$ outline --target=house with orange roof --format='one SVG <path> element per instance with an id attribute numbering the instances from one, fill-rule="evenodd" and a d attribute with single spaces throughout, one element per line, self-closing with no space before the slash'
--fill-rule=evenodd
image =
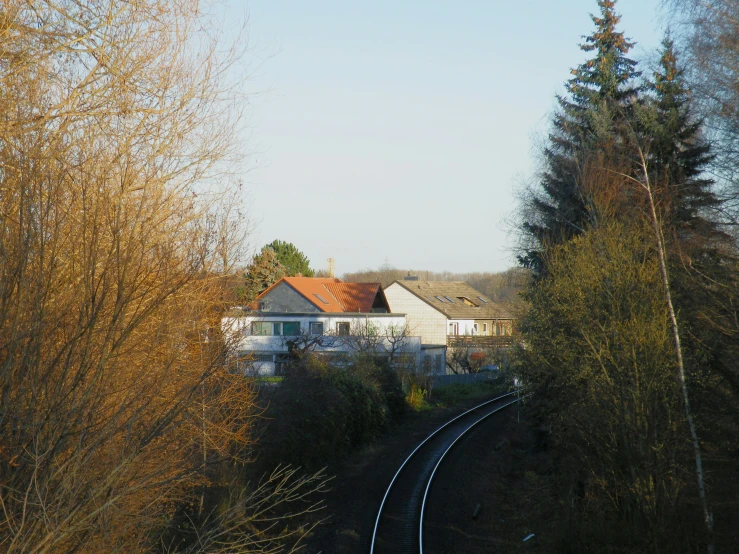
<path id="1" fill-rule="evenodd" d="M 283 277 L 259 295 L 249 307 L 253 310 L 265 312 L 346 313 L 390 313 L 390 308 L 379 283 L 346 283 L 337 278 L 299 277 Z"/>
<path id="2" fill-rule="evenodd" d="M 284 277 L 263 292 L 239 314 L 224 318 L 223 327 L 234 338 L 244 371 L 262 375 L 280 374 L 297 350 L 342 361 L 359 352 L 366 352 L 389 359 L 392 363 L 415 364 L 419 362 L 421 338 L 413 335 L 404 313 L 392 313 L 380 283 L 349 283 L 335 278 Z"/>

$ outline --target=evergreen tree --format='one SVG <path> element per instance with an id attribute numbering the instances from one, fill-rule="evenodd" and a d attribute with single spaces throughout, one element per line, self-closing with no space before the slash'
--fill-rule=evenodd
<path id="1" fill-rule="evenodd" d="M 294 244 L 284 241 L 276 240 L 264 247 L 272 249 L 275 253 L 280 263 L 284 266 L 287 276 L 294 276 L 298 275 L 306 277 L 312 277 L 316 274 L 310 267 L 310 263 L 306 255 L 299 250 Z"/>
<path id="2" fill-rule="evenodd" d="M 253 301 L 258 295 L 287 274 L 286 268 L 280 262 L 274 250 L 265 246 L 258 255 L 254 257 L 244 276 L 245 281 L 243 287 L 236 292 L 241 301 L 247 303 Z"/>
<path id="3" fill-rule="evenodd" d="M 689 370 L 703 374 L 702 378 L 692 383 L 700 385 L 694 393 L 712 399 L 718 398 L 726 390 L 733 390 L 734 399 L 725 401 L 736 406 L 739 389 L 739 373 L 734 362 L 739 352 L 739 334 L 736 329 L 739 282 L 735 247 L 732 238 L 721 230 L 717 218 L 711 217 L 710 211 L 721 206 L 722 202 L 713 191 L 714 181 L 705 175 L 713 160 L 708 142 L 702 137 L 700 120 L 692 115 L 692 98 L 682 69 L 678 63 L 673 41 L 669 37 L 664 40 L 659 67 L 648 86 L 653 95 L 652 102 L 645 107 L 640 132 L 649 134 L 649 163 L 659 202 L 670 253 L 670 270 L 682 322 L 686 329 L 685 351 Z"/>
<path id="4" fill-rule="evenodd" d="M 519 259 L 523 265 L 541 271 L 541 250 L 545 244 L 560 243 L 581 232 L 591 223 L 588 199 L 581 182 L 584 165 L 591 156 L 599 152 L 617 152 L 622 140 L 625 120 L 630 114 L 639 92 L 633 81 L 639 74 L 636 70 L 636 62 L 626 56 L 634 44 L 616 29 L 621 17 L 614 12 L 615 0 L 599 0 L 600 16 L 591 16 L 596 28 L 580 47 L 584 52 L 594 52 L 594 57 L 572 71 L 573 77 L 566 83 L 567 95 L 558 97 L 559 110 L 554 119 L 548 147 L 545 152 L 546 169 L 542 175 L 541 192 L 528 205 L 530 217 L 524 224 L 524 230 L 533 241 L 532 248 Z"/>
<path id="5" fill-rule="evenodd" d="M 676 230 L 680 239 L 685 240 L 696 238 L 708 239 L 719 235 L 716 223 L 707 217 L 706 210 L 716 207 L 721 203 L 712 190 L 713 180 L 705 176 L 706 169 L 712 158 L 709 144 L 701 137 L 701 123 L 692 116 L 691 97 L 685 80 L 684 71 L 679 67 L 673 41 L 668 37 L 664 40 L 659 69 L 654 72 L 653 81 L 646 85 L 653 92 L 654 98 L 647 108 L 646 129 L 650 143 L 649 162 L 654 175 L 652 180 L 657 186 L 660 203 L 663 207 L 662 215 L 667 226 Z"/>

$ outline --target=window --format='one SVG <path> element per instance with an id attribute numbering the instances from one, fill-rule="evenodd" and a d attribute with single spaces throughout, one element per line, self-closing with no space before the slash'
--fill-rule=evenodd
<path id="1" fill-rule="evenodd" d="M 483 334 L 487 334 L 487 323 L 483 323 Z"/>
<path id="2" fill-rule="evenodd" d="M 454 336 L 458 335 L 458 323 L 450 323 L 449 326 L 449 335 L 453 335 Z"/>
<path id="3" fill-rule="evenodd" d="M 439 301 L 443 303 L 445 302 L 444 298 L 440 296 L 436 296 L 435 298 L 439 300 Z"/>
<path id="4" fill-rule="evenodd" d="M 272 324 L 267 322 L 252 322 L 251 327 L 251 331 L 252 335 L 272 335 Z"/>
<path id="5" fill-rule="evenodd" d="M 451 303 L 454 303 L 454 301 L 451 297 L 447 296 L 445 296 L 446 300 L 447 300 Z"/>
<path id="6" fill-rule="evenodd" d="M 470 298 L 464 297 L 458 297 L 458 301 L 459 300 L 462 302 L 467 306 L 473 307 L 477 307 L 478 306 L 469 299 Z"/>
<path id="7" fill-rule="evenodd" d="M 489 302 L 486 299 L 481 296 L 478 296 L 478 297 L 482 302 L 487 304 Z"/>
<path id="8" fill-rule="evenodd" d="M 259 302 L 258 307 L 259 311 L 263 311 L 267 309 L 266 308 L 267 303 L 265 302 Z"/>
<path id="9" fill-rule="evenodd" d="M 252 322 L 251 327 L 252 335 L 269 336 L 296 336 L 300 334 L 300 322 Z"/>
<path id="10" fill-rule="evenodd" d="M 255 362 L 272 362 L 273 360 L 273 355 L 269 353 L 258 352 L 254 352 L 253 357 Z"/>
<path id="11" fill-rule="evenodd" d="M 338 322 L 337 325 L 337 334 L 340 336 L 348 336 L 350 333 L 350 326 L 348 322 Z"/>
<path id="12" fill-rule="evenodd" d="M 473 334 L 476 335 L 477 335 L 479 331 L 477 322 L 473 326 Z"/>
<path id="13" fill-rule="evenodd" d="M 329 304 L 330 303 L 326 300 L 320 295 L 316 293 L 314 293 L 314 297 L 315 295 L 319 300 L 325 304 Z"/>
<path id="14" fill-rule="evenodd" d="M 323 323 L 319 322 L 311 322 L 309 325 L 309 331 L 310 335 L 323 335 L 324 329 Z"/>

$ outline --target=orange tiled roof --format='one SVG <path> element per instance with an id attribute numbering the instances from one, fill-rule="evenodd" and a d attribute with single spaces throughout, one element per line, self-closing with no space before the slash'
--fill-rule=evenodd
<path id="1" fill-rule="evenodd" d="M 331 294 L 326 285 L 341 283 L 341 279 L 332 278 L 292 277 L 285 277 L 280 281 L 284 281 L 297 291 L 317 307 L 325 312 L 342 312 L 346 311 L 338 300 Z"/>
<path id="2" fill-rule="evenodd" d="M 380 283 L 345 283 L 337 278 L 284 277 L 259 295 L 249 306 L 255 310 L 259 300 L 266 295 L 280 283 L 285 282 L 322 311 L 335 313 L 346 312 L 370 312 L 376 296 L 380 287 Z"/>
<path id="3" fill-rule="evenodd" d="M 376 296 L 380 287 L 380 283 L 327 283 L 325 286 L 340 303 L 346 312 L 370 312 Z"/>

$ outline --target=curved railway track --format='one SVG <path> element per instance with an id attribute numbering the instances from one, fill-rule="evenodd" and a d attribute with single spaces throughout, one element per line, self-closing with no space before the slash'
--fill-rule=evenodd
<path id="1" fill-rule="evenodd" d="M 403 553 L 423 553 L 423 517 L 427 497 L 435 473 L 446 454 L 464 434 L 486 418 L 519 400 L 516 396 L 517 390 L 483 403 L 459 415 L 443 425 L 426 438 L 406 459 L 397 471 L 384 495 L 375 523 L 370 550 L 370 554 Z"/>

